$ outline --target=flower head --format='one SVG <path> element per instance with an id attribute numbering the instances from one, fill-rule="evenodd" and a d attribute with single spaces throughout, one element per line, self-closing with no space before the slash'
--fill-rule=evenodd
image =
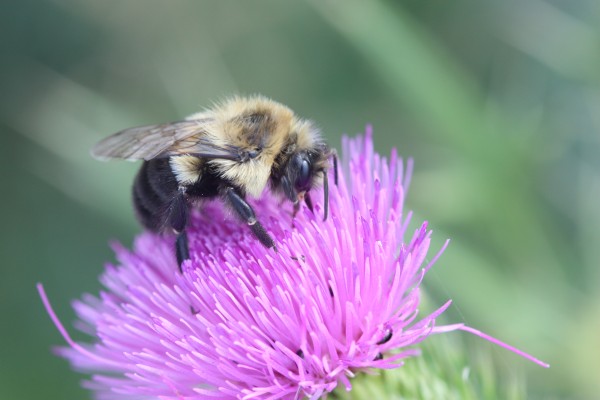
<path id="1" fill-rule="evenodd" d="M 72 342 L 48 306 L 49 311 L 71 346 L 59 350 L 78 370 L 94 373 L 86 385 L 102 399 L 149 398 L 174 399 L 218 398 L 223 399 L 270 399 L 319 398 L 341 384 L 351 389 L 350 379 L 359 371 L 375 368 L 394 368 L 402 365 L 402 360 L 417 353 L 415 345 L 432 333 L 465 328 L 462 324 L 435 327 L 435 318 L 449 306 L 449 301 L 429 316 L 419 317 L 420 283 L 438 255 L 426 261 L 431 237 L 425 222 L 408 237 L 410 214 L 403 211 L 403 203 L 410 176 L 411 162 L 405 174 L 403 162 L 392 151 L 389 161 L 375 153 L 369 129 L 364 137 L 344 140 L 338 186 L 330 186 L 330 219 L 322 222 L 322 204 L 316 203 L 314 214 L 304 207 L 292 221 L 291 208 L 268 194 L 254 204 L 256 213 L 277 242 L 278 252 L 267 250 L 218 202 L 207 203 L 195 214 L 188 230 L 191 259 L 183 263 L 183 273 L 179 273 L 173 249 L 173 239 L 149 233 L 138 236 L 132 252 L 116 245 L 117 265 L 109 265 L 101 279 L 106 289 L 98 297 L 86 296 L 73 304 L 80 320 L 79 328 L 95 339 L 89 346 Z"/>

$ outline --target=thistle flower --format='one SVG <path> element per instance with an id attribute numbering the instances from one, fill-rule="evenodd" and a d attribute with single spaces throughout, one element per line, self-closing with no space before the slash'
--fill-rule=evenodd
<path id="1" fill-rule="evenodd" d="M 191 259 L 183 263 L 183 273 L 179 273 L 173 250 L 173 239 L 148 233 L 138 236 L 132 252 L 116 244 L 117 265 L 108 265 L 100 280 L 106 288 L 98 297 L 87 295 L 73 304 L 80 321 L 77 327 L 94 338 L 92 344 L 75 344 L 54 314 L 42 289 L 38 286 L 49 314 L 71 347 L 58 350 L 78 370 L 94 374 L 84 384 L 100 399 L 154 398 L 167 399 L 269 399 L 320 398 L 341 384 L 350 390 L 353 375 L 376 368 L 390 369 L 401 366 L 405 358 L 419 354 L 415 345 L 431 334 L 459 329 L 467 330 L 517 352 L 516 350 L 461 324 L 436 327 L 435 320 L 450 304 L 450 300 L 431 314 L 418 318 L 421 282 L 444 248 L 427 262 L 431 234 L 425 222 L 408 237 L 407 229 L 411 216 L 402 209 L 413 163 L 404 165 L 393 150 L 388 161 L 374 152 L 370 128 L 364 137 L 344 139 L 338 187 L 330 187 L 330 220 L 322 221 L 322 204 L 315 204 L 315 215 L 304 207 L 292 222 L 291 209 L 268 194 L 254 204 L 257 215 L 277 242 L 278 252 L 268 251 L 217 202 L 207 204 L 194 216 L 188 231 Z"/>

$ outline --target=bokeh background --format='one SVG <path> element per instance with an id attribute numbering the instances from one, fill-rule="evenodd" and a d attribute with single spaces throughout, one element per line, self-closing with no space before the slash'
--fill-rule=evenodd
<path id="1" fill-rule="evenodd" d="M 128 245 L 140 230 L 132 215 L 129 187 L 138 165 L 124 162 L 100 163 L 89 158 L 89 148 L 99 139 L 126 127 L 176 120 L 230 94 L 261 93 L 285 103 L 301 115 L 317 121 L 332 144 L 338 143 L 343 133 L 356 134 L 372 123 L 378 151 L 387 153 L 393 145 L 416 162 L 408 203 L 418 220 L 428 219 L 434 230 L 434 248 L 450 237 L 452 242 L 424 284 L 436 304 L 450 297 L 455 302 L 445 322 L 465 322 L 526 350 L 553 365 L 548 371 L 475 339 L 461 338 L 469 346 L 480 346 L 492 352 L 498 363 L 526 377 L 529 399 L 595 399 L 600 397 L 600 200 L 600 4 L 597 0 L 397 1 L 282 1 L 25 0 L 2 3 L 0 15 L 0 174 L 1 180 L 0 399 L 84 399 L 92 396 L 78 386 L 81 377 L 49 350 L 64 342 L 45 313 L 34 286 L 42 281 L 60 317 L 76 338 L 70 301 L 85 292 L 97 293 L 104 262 L 114 260 L 107 243 L 114 238 Z"/>

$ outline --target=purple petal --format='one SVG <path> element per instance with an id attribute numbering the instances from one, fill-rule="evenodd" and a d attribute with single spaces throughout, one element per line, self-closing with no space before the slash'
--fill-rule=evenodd
<path id="1" fill-rule="evenodd" d="M 372 131 L 368 126 L 365 137 L 343 138 L 338 186 L 330 186 L 330 219 L 322 222 L 322 193 L 313 195 L 315 214 L 303 207 L 292 222 L 291 207 L 269 193 L 252 203 L 266 230 L 277 240 L 278 253 L 265 249 L 243 224 L 238 223 L 218 202 L 207 203 L 193 215 L 188 231 L 191 259 L 183 264 L 183 275 L 179 273 L 173 249 L 173 238 L 144 233 L 137 238 L 132 251 L 114 245 L 118 263 L 107 267 L 100 280 L 107 290 L 96 297 L 87 295 L 74 304 L 80 329 L 92 337 L 92 345 L 74 343 L 52 310 L 41 286 L 37 287 L 50 316 L 70 347 L 59 350 L 77 369 L 95 374 L 84 384 L 103 399 L 150 398 L 173 399 L 273 399 L 318 398 L 340 384 L 350 389 L 350 378 L 364 369 L 401 367 L 403 359 L 419 354 L 414 346 L 431 334 L 456 329 L 471 332 L 543 365 L 540 361 L 463 324 L 435 327 L 435 319 L 450 305 L 450 301 L 433 313 L 417 321 L 421 280 L 446 246 L 425 266 L 431 233 L 424 222 L 407 243 L 406 233 L 411 214 L 402 210 L 413 162 L 405 166 L 394 150 L 388 160 L 373 152 Z"/>

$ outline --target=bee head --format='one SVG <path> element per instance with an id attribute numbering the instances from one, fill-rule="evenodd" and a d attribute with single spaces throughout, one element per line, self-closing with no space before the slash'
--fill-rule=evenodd
<path id="1" fill-rule="evenodd" d="M 328 180 L 327 173 L 329 161 L 329 157 L 334 156 L 334 166 L 337 184 L 337 163 L 335 157 L 335 153 L 329 149 L 328 145 L 322 144 L 315 148 L 306 150 L 300 150 L 291 154 L 285 167 L 279 183 L 280 187 L 284 194 L 294 205 L 295 212 L 299 208 L 300 202 L 304 200 L 311 211 L 313 210 L 312 202 L 309 194 L 310 190 L 323 180 L 324 192 L 324 221 L 327 217 L 328 211 Z"/>
<path id="2" fill-rule="evenodd" d="M 298 193 L 306 192 L 311 189 L 315 176 L 314 159 L 314 155 L 304 151 L 294 154 L 288 165 L 287 172 L 287 177 L 292 184 L 294 189 Z"/>

